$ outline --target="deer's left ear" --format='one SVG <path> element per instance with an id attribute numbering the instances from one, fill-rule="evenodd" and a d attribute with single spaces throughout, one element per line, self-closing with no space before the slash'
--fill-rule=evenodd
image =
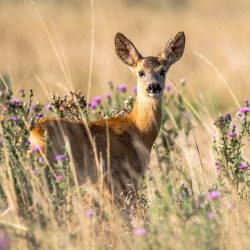
<path id="1" fill-rule="evenodd" d="M 163 59 L 168 66 L 172 65 L 173 64 L 179 60 L 182 56 L 184 51 L 185 45 L 185 36 L 184 32 L 180 32 L 166 44 L 164 51 L 159 54 L 159 57 Z"/>

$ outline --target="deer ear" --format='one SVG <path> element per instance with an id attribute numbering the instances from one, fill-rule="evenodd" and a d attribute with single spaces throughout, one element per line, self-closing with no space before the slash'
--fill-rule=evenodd
<path id="1" fill-rule="evenodd" d="M 122 34 L 121 33 L 117 33 L 115 37 L 115 47 L 116 53 L 121 60 L 126 64 L 132 67 L 133 67 L 136 65 L 138 60 L 142 57 L 136 48 L 131 41 Z"/>
<path id="2" fill-rule="evenodd" d="M 171 65 L 178 61 L 182 56 L 184 51 L 185 45 L 185 36 L 184 32 L 179 32 L 174 38 L 170 39 L 168 43 L 167 43 L 163 52 L 159 54 L 159 58 L 160 56 L 166 63 L 166 64 L 170 66 Z"/>

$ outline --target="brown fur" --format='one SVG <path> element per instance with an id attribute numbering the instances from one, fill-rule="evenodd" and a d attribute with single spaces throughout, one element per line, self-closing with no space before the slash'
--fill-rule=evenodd
<path id="1" fill-rule="evenodd" d="M 149 84 L 154 83 L 159 84 L 164 90 L 165 76 L 160 75 L 159 69 L 163 69 L 167 71 L 171 64 L 180 58 L 184 49 L 184 42 L 182 49 L 178 48 L 177 54 L 172 55 L 164 54 L 166 50 L 173 54 L 175 42 L 180 47 L 180 38 L 185 41 L 184 35 L 179 33 L 177 38 L 172 39 L 170 43 L 171 51 L 166 48 L 161 57 L 147 57 L 143 58 L 133 44 L 123 35 L 118 33 L 115 40 L 116 46 L 116 51 L 121 60 L 133 68 L 136 73 L 141 69 L 146 73 L 145 77 L 138 78 L 138 95 L 132 112 L 126 116 L 107 119 L 88 123 L 63 120 L 50 118 L 44 119 L 37 123 L 31 133 L 31 142 L 32 146 L 39 145 L 45 153 L 45 146 L 44 135 L 47 131 L 49 146 L 49 150 L 47 150 L 47 157 L 50 163 L 53 164 L 55 155 L 64 153 L 66 145 L 68 145 L 72 156 L 79 183 L 84 183 L 88 177 L 93 182 L 98 181 L 100 165 L 104 173 L 104 180 L 109 189 L 113 183 L 114 192 L 117 199 L 121 192 L 127 191 L 130 183 L 133 189 L 137 190 L 140 177 L 143 175 L 148 164 L 151 150 L 159 131 L 161 123 L 161 109 L 162 91 L 154 97 L 150 96 L 146 89 Z M 108 168 L 110 167 L 111 180 L 108 179 Z M 90 137 L 86 125 L 88 126 L 91 135 Z M 168 58 L 167 63 L 164 58 Z M 95 153 L 98 155 L 96 160 Z M 169 61 L 172 57 L 173 61 Z"/>

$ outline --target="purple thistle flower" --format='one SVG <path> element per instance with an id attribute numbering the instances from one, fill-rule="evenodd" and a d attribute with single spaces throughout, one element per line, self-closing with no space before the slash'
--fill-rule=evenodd
<path id="1" fill-rule="evenodd" d="M 118 91 L 125 93 L 127 89 L 125 85 L 119 85 L 117 88 Z"/>
<path id="2" fill-rule="evenodd" d="M 84 213 L 86 217 L 93 217 L 94 214 L 92 210 L 86 210 L 88 211 L 84 211 L 86 212 Z"/>
<path id="3" fill-rule="evenodd" d="M 100 96 L 96 96 L 96 98 L 95 96 L 92 102 L 94 102 L 98 105 L 101 103 L 102 99 Z"/>
<path id="4" fill-rule="evenodd" d="M 248 166 L 250 165 L 244 164 L 246 163 L 242 163 L 239 165 L 239 169 L 244 170 L 250 167 Z"/>
<path id="5" fill-rule="evenodd" d="M 216 172 L 219 172 L 221 168 L 219 163 L 216 162 L 214 168 Z"/>
<path id="6" fill-rule="evenodd" d="M 213 220 L 217 218 L 217 214 L 214 212 L 208 212 L 207 216 L 209 220 Z"/>
<path id="7" fill-rule="evenodd" d="M 37 152 L 41 150 L 41 146 L 39 145 L 35 145 L 32 149 L 33 154 L 34 153 Z"/>
<path id="8" fill-rule="evenodd" d="M 136 86 L 134 87 L 133 88 L 133 93 L 136 95 L 138 92 L 138 90 Z"/>
<path id="9" fill-rule="evenodd" d="M 42 118 L 43 116 L 43 115 L 40 111 L 37 115 L 37 118 Z"/>
<path id="10" fill-rule="evenodd" d="M 55 176 L 55 180 L 58 182 L 59 182 L 64 180 L 64 176 L 60 175 L 59 176 Z"/>
<path id="11" fill-rule="evenodd" d="M 247 98 L 244 98 L 243 101 L 247 106 L 249 103 Z"/>
<path id="12" fill-rule="evenodd" d="M 51 110 L 52 109 L 52 105 L 50 103 L 46 105 L 45 108 L 47 110 Z"/>
<path id="13" fill-rule="evenodd" d="M 38 157 L 38 162 L 41 163 L 43 162 L 43 157 L 39 156 L 41 157 Z"/>
<path id="14" fill-rule="evenodd" d="M 62 154 L 58 155 L 56 155 L 55 158 L 56 161 L 62 161 L 66 159 L 66 156 Z"/>
<path id="15" fill-rule="evenodd" d="M 171 85 L 170 84 L 166 84 L 165 87 L 166 90 L 170 91 L 171 89 Z"/>
<path id="16" fill-rule="evenodd" d="M 12 116 L 10 119 L 11 121 L 15 122 L 19 121 L 18 120 L 17 116 Z"/>
<path id="17" fill-rule="evenodd" d="M 10 100 L 10 104 L 15 105 L 21 105 L 21 101 L 17 98 L 13 98 L 15 99 Z"/>
<path id="18" fill-rule="evenodd" d="M 145 228 L 139 228 L 134 230 L 134 235 L 138 237 L 143 237 L 147 235 L 147 232 Z"/>
<path id="19" fill-rule="evenodd" d="M 91 102 L 90 105 L 90 109 L 95 110 L 93 109 L 97 109 L 95 108 L 99 105 L 95 102 Z"/>
<path id="20" fill-rule="evenodd" d="M 210 193 L 209 191 L 208 198 L 209 200 L 213 200 L 217 199 L 221 197 L 221 192 L 219 191 L 211 191 Z"/>
<path id="21" fill-rule="evenodd" d="M 231 138 L 235 138 L 237 135 L 238 134 L 234 131 L 230 131 L 228 134 L 228 137 Z"/>
<path id="22" fill-rule="evenodd" d="M 0 236 L 0 250 L 7 250 L 11 248 L 11 241 L 8 235 L 1 233 Z"/>
<path id="23" fill-rule="evenodd" d="M 245 114 L 249 112 L 250 111 L 249 107 L 244 107 L 240 109 L 240 113 L 244 113 Z"/>
<path id="24" fill-rule="evenodd" d="M 33 169 L 32 171 L 34 175 L 38 175 L 39 172 L 37 168 Z"/>
<path id="25" fill-rule="evenodd" d="M 19 93 L 23 98 L 25 94 L 25 92 L 23 88 L 19 90 Z"/>
<path id="26" fill-rule="evenodd" d="M 30 107 L 30 110 L 35 110 L 36 109 L 36 105 L 34 104 L 33 103 Z"/>
<path id="27" fill-rule="evenodd" d="M 111 95 L 110 94 L 106 94 L 105 97 L 107 100 L 111 100 Z"/>

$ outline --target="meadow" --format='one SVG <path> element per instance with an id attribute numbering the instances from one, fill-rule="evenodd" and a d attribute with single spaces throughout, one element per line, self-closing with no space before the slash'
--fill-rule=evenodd
<path id="1" fill-rule="evenodd" d="M 250 128 L 249 111 L 249 59 L 250 49 L 249 10 L 250 4 L 242 0 L 236 1 L 205 1 L 171 0 L 167 1 L 141 0 L 136 2 L 128 0 L 104 1 L 16 1 L 2 1 L 0 9 L 1 54 L 0 67 L 0 167 L 0 249 L 213 249 L 249 249 L 250 207 L 249 200 Z M 123 209 L 119 209 L 105 198 L 99 184 L 87 183 L 79 187 L 74 179 L 73 167 L 67 154 L 58 156 L 55 172 L 51 171 L 46 161 L 37 148 L 30 149 L 28 137 L 33 124 L 43 117 L 54 116 L 70 119 L 81 120 L 86 118 L 92 120 L 129 113 L 136 97 L 135 78 L 117 58 L 114 51 L 114 36 L 117 31 L 125 33 L 145 55 L 156 54 L 165 46 L 167 39 L 180 30 L 186 31 L 187 43 L 183 58 L 168 72 L 163 104 L 163 119 L 160 133 L 155 143 L 148 168 L 137 196 L 136 203 Z"/>

